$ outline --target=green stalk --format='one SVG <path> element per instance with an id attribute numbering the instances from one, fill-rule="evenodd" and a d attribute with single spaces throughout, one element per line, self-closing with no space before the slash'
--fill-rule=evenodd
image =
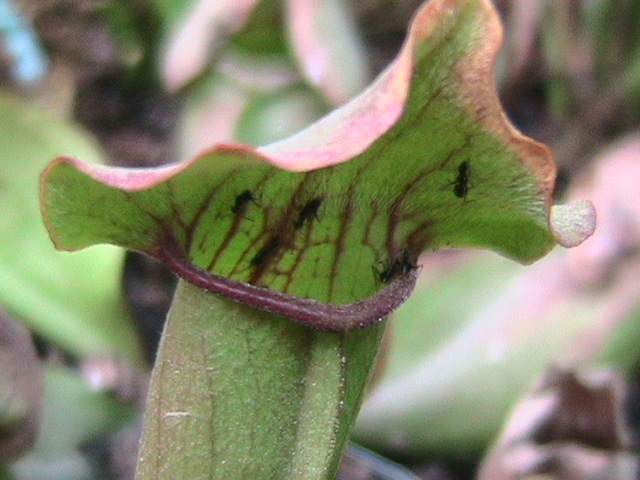
<path id="1" fill-rule="evenodd" d="M 204 291 L 181 280 L 166 326 L 151 382 L 146 421 L 136 480 L 203 479 L 334 479 L 377 355 L 384 327 L 378 326 L 345 335 L 316 331 Z"/>

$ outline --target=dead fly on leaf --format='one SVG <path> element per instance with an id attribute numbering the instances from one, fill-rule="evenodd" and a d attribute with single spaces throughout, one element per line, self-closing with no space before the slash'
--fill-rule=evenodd
<path id="1" fill-rule="evenodd" d="M 267 242 L 256 254 L 251 261 L 251 265 L 261 265 L 265 263 L 271 257 L 283 246 L 284 242 L 280 236 L 277 235 L 270 238 Z"/>
<path id="2" fill-rule="evenodd" d="M 414 271 L 418 268 L 415 257 L 406 247 L 399 256 L 391 260 L 385 262 L 383 270 L 380 271 L 376 270 L 377 275 L 379 280 L 384 283 L 389 283 L 398 276 L 406 275 Z"/>
<path id="3" fill-rule="evenodd" d="M 258 205 L 257 199 L 253 193 L 249 190 L 245 190 L 236 197 L 235 203 L 232 209 L 232 213 L 237 214 L 235 215 L 243 216 L 247 209 L 250 203 L 255 203 L 253 204 Z"/>
<path id="4" fill-rule="evenodd" d="M 313 219 L 313 218 L 318 219 L 317 213 L 323 201 L 321 198 L 316 198 L 306 203 L 306 204 L 301 210 L 299 214 L 298 218 L 294 224 L 294 228 L 297 230 L 301 229 L 307 221 Z"/>
<path id="5" fill-rule="evenodd" d="M 469 191 L 470 185 L 471 169 L 471 165 L 469 161 L 463 161 L 458 168 L 458 174 L 455 180 L 452 184 L 454 185 L 453 192 L 457 198 L 461 198 L 466 201 Z"/>

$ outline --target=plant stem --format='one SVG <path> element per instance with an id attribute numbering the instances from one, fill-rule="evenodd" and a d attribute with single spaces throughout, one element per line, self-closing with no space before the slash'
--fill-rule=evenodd
<path id="1" fill-rule="evenodd" d="M 286 319 L 254 309 L 203 290 L 181 280 L 164 332 L 152 379 L 136 480 L 188 478 L 192 480 L 227 478 L 331 479 L 335 476 L 375 361 L 384 329 L 382 325 L 347 334 L 321 332 L 298 325 Z"/>

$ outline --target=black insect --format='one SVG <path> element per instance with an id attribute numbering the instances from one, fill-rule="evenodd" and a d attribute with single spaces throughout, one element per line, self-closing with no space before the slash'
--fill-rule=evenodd
<path id="1" fill-rule="evenodd" d="M 470 186 L 471 169 L 471 165 L 469 161 L 463 161 L 458 168 L 458 174 L 453 184 L 454 186 L 453 191 L 456 197 L 461 198 L 466 201 L 469 192 Z"/>
<path id="2" fill-rule="evenodd" d="M 398 276 L 406 275 L 414 271 L 418 268 L 415 257 L 406 247 L 399 256 L 386 262 L 382 271 L 377 271 L 379 280 L 384 283 L 389 283 Z"/>
<path id="3" fill-rule="evenodd" d="M 284 245 L 283 239 L 277 235 L 270 238 L 266 243 L 256 254 L 252 259 L 250 263 L 253 265 L 262 265 L 280 249 Z"/>
<path id="4" fill-rule="evenodd" d="M 316 198 L 306 203 L 304 207 L 300 211 L 298 218 L 294 224 L 294 228 L 298 230 L 304 226 L 306 222 L 314 218 L 318 219 L 317 213 L 323 201 L 322 198 Z"/>
<path id="5" fill-rule="evenodd" d="M 253 204 L 258 205 L 257 199 L 253 193 L 249 190 L 245 190 L 236 197 L 235 203 L 232 209 L 232 213 L 242 216 L 246 211 L 250 203 L 255 203 Z"/>

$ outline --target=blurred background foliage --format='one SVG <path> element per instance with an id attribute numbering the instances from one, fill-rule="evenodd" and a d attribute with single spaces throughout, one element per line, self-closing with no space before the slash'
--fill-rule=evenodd
<path id="1" fill-rule="evenodd" d="M 97 246 L 74 256 L 54 251 L 42 226 L 37 205 L 38 174 L 47 162 L 62 154 L 140 168 L 185 160 L 220 142 L 271 143 L 294 133 L 356 95 L 395 57 L 417 0 L 179 0 L 0 0 L 0 196 L 3 232 L 0 253 L 0 445 L 0 479 L 132 479 L 147 377 L 175 282 L 172 274 L 144 257 Z M 640 317 L 640 4 L 636 0 L 495 0 L 506 26 L 505 45 L 497 70 L 497 84 L 507 114 L 524 133 L 551 146 L 559 164 L 558 201 L 592 199 L 599 214 L 597 234 L 572 252 L 559 250 L 532 267 L 522 267 L 485 252 L 441 252 L 422 259 L 421 281 L 414 295 L 395 316 L 377 378 L 356 430 L 356 440 L 388 458 L 354 448 L 346 458 L 341 478 L 460 480 L 475 478 L 632 479 L 637 473 L 638 374 Z"/>

